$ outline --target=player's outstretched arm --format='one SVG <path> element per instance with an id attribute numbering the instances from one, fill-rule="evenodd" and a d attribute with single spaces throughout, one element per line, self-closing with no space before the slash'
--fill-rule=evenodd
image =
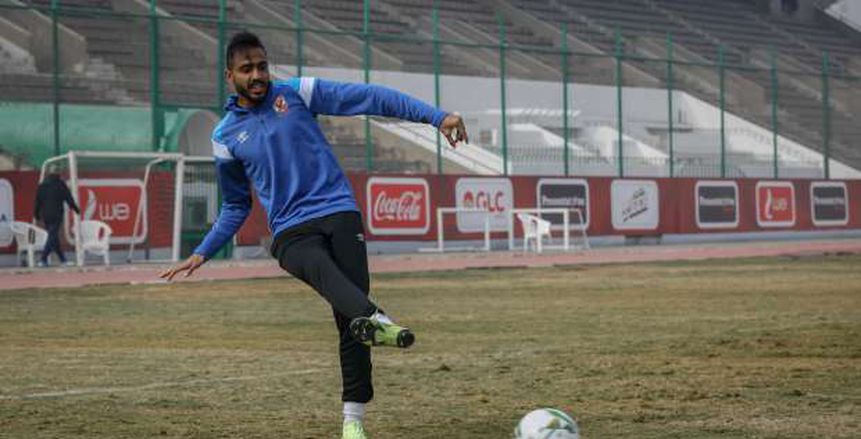
<path id="1" fill-rule="evenodd" d="M 447 115 L 440 124 L 439 129 L 453 148 L 456 148 L 458 142 L 469 143 L 467 132 L 462 117 L 459 115 L 453 113 Z"/>
<path id="2" fill-rule="evenodd" d="M 184 261 L 173 266 L 159 273 L 160 277 L 168 281 L 172 281 L 175 276 L 185 271 L 184 277 L 188 277 L 201 266 L 205 263 L 205 259 L 203 255 L 193 254 Z"/>

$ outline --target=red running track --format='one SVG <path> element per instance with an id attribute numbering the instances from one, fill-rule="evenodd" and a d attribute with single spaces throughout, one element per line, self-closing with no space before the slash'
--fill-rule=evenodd
<path id="1" fill-rule="evenodd" d="M 562 265 L 604 264 L 781 256 L 802 256 L 834 254 L 861 253 L 861 239 L 841 239 L 835 240 L 782 241 L 701 244 L 691 245 L 665 245 L 625 247 L 608 247 L 568 253 L 550 252 L 539 255 L 514 252 L 379 255 L 370 257 L 371 273 L 414 272 L 503 267 L 534 267 Z M 106 284 L 164 283 L 156 274 L 167 265 L 138 264 L 128 265 L 30 269 L 0 269 L 0 290 L 71 287 Z M 201 268 L 191 278 L 180 278 L 177 282 L 268 278 L 286 276 L 273 260 L 255 260 L 251 261 L 214 261 Z"/>

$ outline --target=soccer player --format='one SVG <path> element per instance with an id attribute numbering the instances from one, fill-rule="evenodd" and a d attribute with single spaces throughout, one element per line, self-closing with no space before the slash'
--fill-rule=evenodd
<path id="1" fill-rule="evenodd" d="M 362 423 L 366 405 L 373 397 L 370 346 L 409 347 L 416 339 L 409 329 L 395 324 L 369 297 L 369 277 L 362 221 L 352 190 L 315 118 L 317 114 L 336 115 L 379 115 L 430 124 L 438 128 L 454 148 L 459 141 L 469 142 L 461 116 L 444 112 L 412 97 L 391 89 L 374 85 L 341 83 L 308 77 L 294 78 L 284 81 L 271 80 L 266 50 L 254 33 L 242 32 L 232 37 L 226 50 L 226 80 L 234 85 L 236 94 L 229 97 L 225 116 L 215 128 L 212 139 L 218 179 L 223 195 L 223 204 L 218 218 L 210 231 L 188 259 L 162 272 L 160 276 L 168 280 L 183 272 L 189 276 L 222 247 L 240 228 L 251 208 L 250 183 L 254 185 L 260 202 L 267 212 L 268 224 L 274 237 L 271 252 L 283 269 L 309 285 L 331 304 L 339 333 L 344 407 L 343 439 L 366 439 Z"/>

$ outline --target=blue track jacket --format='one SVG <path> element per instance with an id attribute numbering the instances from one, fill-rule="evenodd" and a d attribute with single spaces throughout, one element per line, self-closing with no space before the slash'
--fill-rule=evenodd
<path id="1" fill-rule="evenodd" d="M 252 108 L 239 107 L 236 94 L 230 97 L 226 107 L 227 113 L 214 130 L 212 140 L 218 181 L 222 192 L 223 202 L 218 218 L 202 242 L 193 252 L 209 259 L 223 247 L 239 229 L 251 210 L 250 182 L 254 184 L 259 199 L 267 214 L 269 227 L 274 236 L 289 228 L 310 220 L 343 211 L 359 211 L 352 189 L 315 118 L 317 114 L 334 115 L 378 115 L 431 124 L 438 128 L 447 113 L 410 96 L 386 87 L 362 84 L 342 83 L 307 77 L 272 82 L 264 102 Z"/>

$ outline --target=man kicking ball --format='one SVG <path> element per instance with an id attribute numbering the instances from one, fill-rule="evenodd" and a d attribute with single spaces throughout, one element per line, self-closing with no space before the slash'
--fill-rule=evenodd
<path id="1" fill-rule="evenodd" d="M 168 280 L 183 272 L 189 276 L 224 246 L 240 228 L 251 209 L 250 184 L 254 184 L 258 198 L 266 211 L 273 240 L 271 251 L 283 269 L 309 285 L 331 304 L 339 333 L 344 409 L 343 439 L 362 439 L 367 437 L 362 425 L 366 405 L 373 397 L 370 345 L 408 348 L 416 338 L 408 328 L 397 325 L 369 298 L 369 277 L 362 219 L 350 185 L 315 118 L 317 114 L 334 115 L 379 115 L 430 124 L 438 128 L 453 147 L 460 141 L 469 142 L 461 116 L 446 113 L 410 96 L 388 88 L 373 85 L 340 83 L 308 77 L 271 81 L 266 50 L 257 36 L 245 31 L 233 36 L 226 50 L 226 80 L 234 84 L 236 94 L 229 97 L 225 115 L 213 132 L 212 141 L 218 179 L 223 198 L 223 204 L 217 220 L 202 242 L 188 259 L 162 272 L 160 276 Z"/>

